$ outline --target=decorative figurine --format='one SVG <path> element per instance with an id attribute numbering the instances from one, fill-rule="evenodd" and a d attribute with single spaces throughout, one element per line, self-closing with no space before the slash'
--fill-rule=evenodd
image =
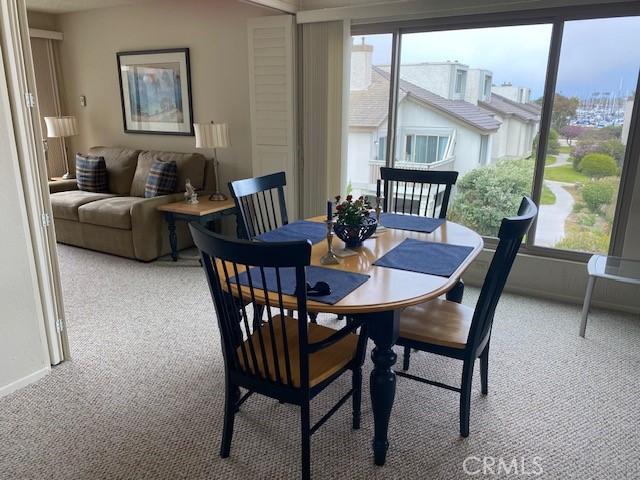
<path id="1" fill-rule="evenodd" d="M 190 179 L 186 179 L 185 188 L 186 190 L 184 194 L 185 200 L 187 203 L 191 204 L 195 204 L 199 203 L 198 198 L 198 194 L 197 194 L 195 189 L 192 185 L 190 181 Z"/>

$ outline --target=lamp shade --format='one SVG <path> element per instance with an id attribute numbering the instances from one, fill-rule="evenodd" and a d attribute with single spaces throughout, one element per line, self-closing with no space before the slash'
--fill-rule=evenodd
<path id="1" fill-rule="evenodd" d="M 70 137 L 78 134 L 78 126 L 76 118 L 72 116 L 64 116 L 62 117 L 46 117 L 44 118 L 47 128 L 47 135 L 49 138 Z"/>
<path id="2" fill-rule="evenodd" d="M 214 124 L 216 123 L 195 123 L 194 126 L 196 141 L 196 148 L 225 148 L 230 146 L 228 127 L 226 123 Z"/>

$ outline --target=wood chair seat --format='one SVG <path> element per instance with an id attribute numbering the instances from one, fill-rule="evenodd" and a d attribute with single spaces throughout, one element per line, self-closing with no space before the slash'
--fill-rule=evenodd
<path id="1" fill-rule="evenodd" d="M 291 368 L 291 376 L 293 387 L 300 388 L 298 320 L 292 317 L 277 315 L 269 322 L 265 322 L 261 328 L 262 340 L 265 345 L 265 354 L 270 380 L 275 381 L 276 370 L 280 371 L 280 380 L 286 384 L 287 378 L 285 352 L 288 351 Z M 309 386 L 313 387 L 323 382 L 347 366 L 356 356 L 358 341 L 358 335 L 350 334 L 334 344 L 309 355 Z M 310 344 L 324 340 L 336 332 L 336 330 L 318 324 L 308 323 L 308 340 Z M 253 361 L 249 356 L 250 349 L 248 345 L 249 341 L 253 342 L 255 351 L 260 352 L 260 336 L 257 330 L 244 343 L 250 373 L 255 374 Z M 280 347 L 284 347 L 285 343 L 282 327 L 282 318 L 284 319 L 286 342 L 289 348 L 278 348 L 277 369 L 274 360 L 274 356 L 270 347 L 272 340 L 270 323 L 272 324 L 276 345 Z M 265 377 L 264 358 L 257 356 L 257 367 L 261 376 Z M 237 346 L 240 368 L 246 371 L 245 362 L 241 346 Z"/>
<path id="2" fill-rule="evenodd" d="M 469 332 L 474 314 L 474 310 L 462 304 L 445 300 L 435 299 L 406 309 L 402 312 L 400 322 L 400 337 L 420 342 L 453 348 L 462 349 L 466 347 Z"/>

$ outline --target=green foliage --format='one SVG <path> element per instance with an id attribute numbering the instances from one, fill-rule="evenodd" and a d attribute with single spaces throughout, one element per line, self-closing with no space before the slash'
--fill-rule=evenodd
<path id="1" fill-rule="evenodd" d="M 549 155 L 556 155 L 560 153 L 561 147 L 559 141 L 559 136 L 557 130 L 551 129 L 549 133 L 549 136 L 546 154 Z M 532 146 L 532 156 L 534 159 L 537 155 L 539 141 L 539 132 L 534 138 Z"/>
<path id="2" fill-rule="evenodd" d="M 568 124 L 570 119 L 575 116 L 576 110 L 580 103 L 580 100 L 576 97 L 567 97 L 557 93 L 554 95 L 554 100 L 551 119 L 551 123 L 554 129 L 560 130 Z"/>
<path id="3" fill-rule="evenodd" d="M 503 217 L 513 215 L 518 208 L 523 195 L 530 195 L 534 164 L 532 159 L 518 159 L 502 161 L 490 166 L 477 168 L 467 173 L 457 184 L 457 193 L 449 214 L 452 220 L 463 224 L 475 230 L 482 235 L 491 236 L 496 236 Z"/>
<path id="4" fill-rule="evenodd" d="M 618 174 L 618 168 L 615 159 L 609 155 L 596 153 L 592 153 L 585 156 L 579 164 L 579 171 L 588 177 L 597 178 L 610 176 L 614 176 Z"/>
<path id="5" fill-rule="evenodd" d="M 545 165 L 552 165 L 556 163 L 557 159 L 557 157 L 553 155 L 547 155 L 545 159 Z"/>
<path id="6" fill-rule="evenodd" d="M 614 188 L 609 182 L 601 181 L 592 181 L 584 185 L 581 189 L 581 194 L 583 199 L 589 210 L 595 213 L 600 212 L 602 206 L 608 204 L 613 200 Z"/>
<path id="7" fill-rule="evenodd" d="M 572 160 L 574 168 L 578 169 L 581 161 L 587 155 L 593 153 L 599 153 L 608 155 L 614 158 L 619 166 L 623 164 L 626 148 L 620 140 L 620 131 L 619 127 L 607 127 L 599 129 L 591 128 L 586 130 L 580 137 L 572 151 Z"/>
<path id="8" fill-rule="evenodd" d="M 552 205 L 556 203 L 556 197 L 554 193 L 547 186 L 543 184 L 543 186 L 540 200 L 540 204 L 543 205 Z"/>
<path id="9" fill-rule="evenodd" d="M 341 198 L 340 196 L 335 196 L 337 222 L 346 225 L 357 226 L 361 225 L 364 219 L 369 216 L 371 207 L 366 197 L 361 196 L 354 200 L 352 195 L 350 194 L 346 196 L 344 201 L 340 202 Z"/>
<path id="10" fill-rule="evenodd" d="M 609 246 L 610 232 L 606 229 L 588 229 L 575 227 L 568 230 L 564 239 L 555 245 L 556 248 L 597 253 L 604 253 L 608 251 Z"/>
<path id="11" fill-rule="evenodd" d="M 581 173 L 573 169 L 572 165 L 566 164 L 558 166 L 545 168 L 544 177 L 547 180 L 569 183 L 582 183 L 589 180 L 589 178 Z"/>

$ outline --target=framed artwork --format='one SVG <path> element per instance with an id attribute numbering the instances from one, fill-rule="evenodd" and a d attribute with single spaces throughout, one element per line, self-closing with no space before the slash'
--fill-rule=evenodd
<path id="1" fill-rule="evenodd" d="M 124 128 L 125 133 L 135 133 L 194 136 L 191 92 L 189 48 L 174 49 L 121 52 L 117 52 L 117 58 Z"/>

